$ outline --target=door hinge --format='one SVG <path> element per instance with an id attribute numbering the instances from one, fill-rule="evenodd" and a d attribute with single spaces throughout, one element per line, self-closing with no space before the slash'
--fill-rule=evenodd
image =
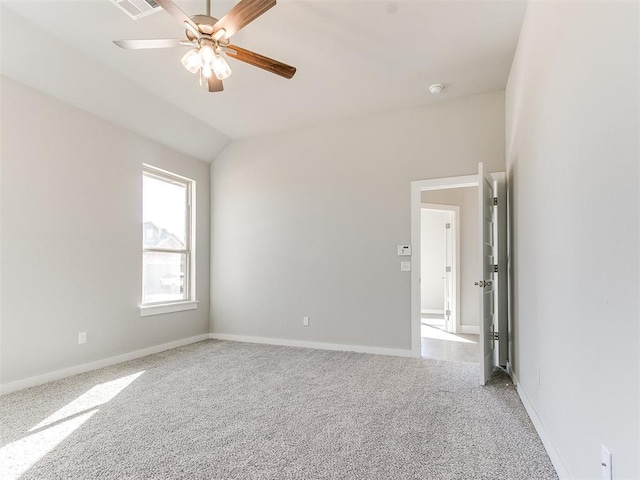
<path id="1" fill-rule="evenodd" d="M 493 271 L 494 273 L 498 273 L 498 264 L 494 264 L 493 267 Z"/>
<path id="2" fill-rule="evenodd" d="M 446 272 L 448 273 L 452 272 L 452 267 L 450 266 L 446 266 Z"/>
<path id="3" fill-rule="evenodd" d="M 450 316 L 451 314 L 451 310 L 446 310 L 445 313 L 446 316 Z"/>
<path id="4" fill-rule="evenodd" d="M 446 223 L 445 225 L 445 229 L 450 229 L 451 227 L 451 223 Z"/>
<path id="5" fill-rule="evenodd" d="M 493 205 L 496 206 L 498 205 L 498 197 L 493 197 Z"/>
<path id="6" fill-rule="evenodd" d="M 499 332 L 493 331 L 492 330 L 489 334 L 489 336 L 490 340 L 494 341 L 498 341 L 499 339 Z"/>

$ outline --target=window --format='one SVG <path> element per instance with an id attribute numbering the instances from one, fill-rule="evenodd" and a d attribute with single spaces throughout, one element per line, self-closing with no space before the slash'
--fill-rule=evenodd
<path id="1" fill-rule="evenodd" d="M 142 236 L 143 256 L 142 314 L 147 315 L 195 308 L 192 241 L 193 210 L 191 201 L 195 185 L 194 181 L 145 165 L 143 171 L 143 232 Z"/>

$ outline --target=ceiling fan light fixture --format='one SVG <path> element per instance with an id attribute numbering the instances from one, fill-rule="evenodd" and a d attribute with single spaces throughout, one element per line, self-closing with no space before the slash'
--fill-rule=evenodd
<path id="1" fill-rule="evenodd" d="M 202 66 L 202 59 L 198 49 L 195 48 L 190 50 L 182 57 L 181 61 L 184 67 L 191 73 L 196 74 Z"/>
<path id="2" fill-rule="evenodd" d="M 216 53 L 215 52 L 212 46 L 207 43 L 203 43 L 205 44 L 202 44 L 200 50 L 200 55 L 202 60 L 203 66 L 204 64 L 208 64 L 210 65 L 213 61 Z"/>
<path id="3" fill-rule="evenodd" d="M 218 53 L 216 53 L 213 59 L 213 69 L 215 74 L 218 79 L 223 80 L 229 77 L 232 72 L 228 64 L 224 58 Z"/>
<path id="4" fill-rule="evenodd" d="M 211 64 L 207 63 L 204 63 L 202 67 L 202 73 L 204 77 L 208 79 L 209 78 L 213 75 L 213 70 Z"/>

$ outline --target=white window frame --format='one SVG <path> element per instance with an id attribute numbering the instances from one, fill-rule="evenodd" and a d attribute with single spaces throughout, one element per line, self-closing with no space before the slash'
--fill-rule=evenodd
<path id="1" fill-rule="evenodd" d="M 151 177 L 185 187 L 187 209 L 185 223 L 185 249 L 181 250 L 144 247 L 144 239 L 141 238 L 142 243 L 141 260 L 146 252 L 175 253 L 186 254 L 186 270 L 184 280 L 185 299 L 176 301 L 162 302 L 140 303 L 140 316 L 148 316 L 197 309 L 197 303 L 195 293 L 195 192 L 196 185 L 194 180 L 176 174 L 144 163 L 142 175 Z M 141 299 L 144 299 L 144 285 L 141 283 Z"/>

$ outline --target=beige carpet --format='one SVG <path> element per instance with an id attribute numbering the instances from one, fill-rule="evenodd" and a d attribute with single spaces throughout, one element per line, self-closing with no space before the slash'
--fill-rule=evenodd
<path id="1" fill-rule="evenodd" d="M 421 479 L 510 479 L 556 479 L 555 472 L 508 377 L 499 371 L 487 387 L 477 386 L 478 364 L 473 364 L 216 341 L 206 341 L 0 397 L 2 444 L 0 451 L 0 478 L 49 479 Z"/>

